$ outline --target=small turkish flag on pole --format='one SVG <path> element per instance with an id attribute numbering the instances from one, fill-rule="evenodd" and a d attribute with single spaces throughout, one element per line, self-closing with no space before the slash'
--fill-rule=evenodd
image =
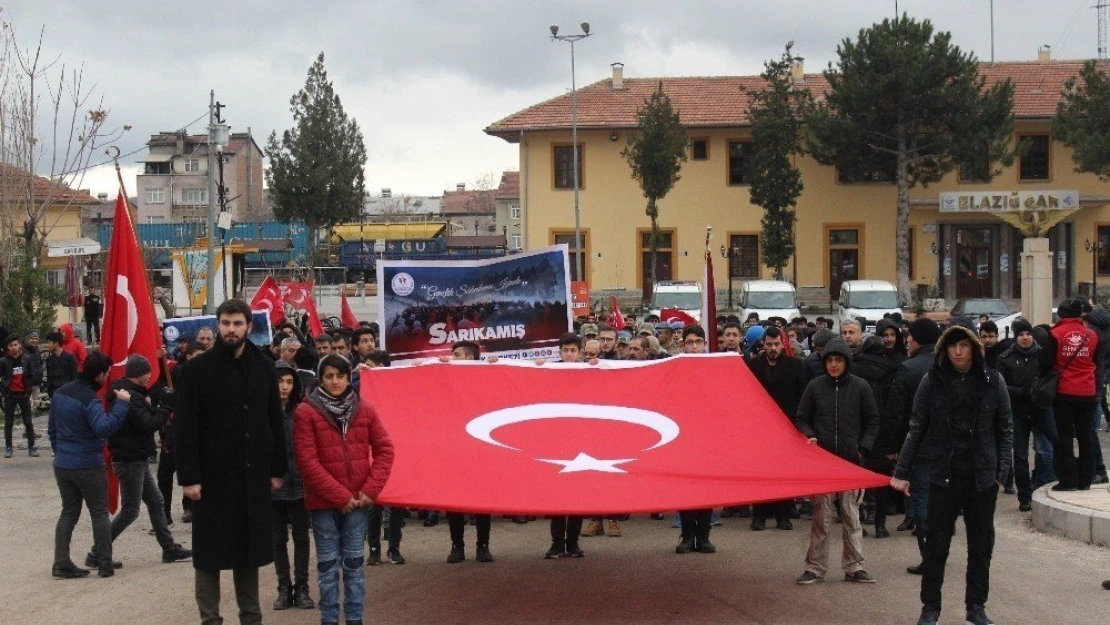
<path id="1" fill-rule="evenodd" d="M 273 327 L 279 325 L 284 321 L 285 317 L 284 302 L 283 302 L 280 290 L 272 276 L 267 276 L 259 288 L 251 302 L 251 306 L 252 310 L 269 310 L 270 323 Z"/>
<path id="2" fill-rule="evenodd" d="M 359 329 L 359 323 L 350 306 L 345 293 L 345 288 L 341 288 L 341 326 L 354 330 Z"/>
<path id="3" fill-rule="evenodd" d="M 324 335 L 324 330 L 321 322 L 313 295 L 309 293 L 306 298 L 305 305 L 305 310 L 308 317 L 310 334 L 314 337 Z"/>
<path id="4" fill-rule="evenodd" d="M 123 377 L 123 369 L 129 355 L 138 354 L 146 357 L 152 369 L 150 381 L 158 380 L 160 373 L 159 350 L 162 344 L 157 317 L 154 309 L 144 262 L 123 191 L 117 197 L 104 289 L 105 308 L 99 350 L 111 358 L 113 365 L 109 374 L 109 382 Z M 114 513 L 119 507 L 118 480 L 111 469 L 110 452 L 106 446 L 104 453 L 108 460 L 109 508 Z"/>
<path id="5" fill-rule="evenodd" d="M 703 288 L 701 321 L 706 333 L 706 339 L 709 352 L 713 353 L 718 351 L 718 342 L 716 318 L 716 303 L 712 261 L 712 255 L 708 246 L 708 234 L 705 254 L 705 265 L 704 284 Z"/>
<path id="6" fill-rule="evenodd" d="M 625 320 L 615 296 L 611 298 L 612 313 L 613 327 L 619 330 L 623 329 L 627 326 Z"/>

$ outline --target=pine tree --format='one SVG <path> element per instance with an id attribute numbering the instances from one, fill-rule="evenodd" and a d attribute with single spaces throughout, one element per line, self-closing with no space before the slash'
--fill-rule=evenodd
<path id="1" fill-rule="evenodd" d="M 795 252 L 794 226 L 796 202 L 804 188 L 799 171 L 792 159 L 803 152 L 800 140 L 800 134 L 805 116 L 814 103 L 809 90 L 795 88 L 792 77 L 793 57 L 791 53 L 794 42 L 789 42 L 780 60 L 766 61 L 762 77 L 767 83 L 761 91 L 749 91 L 749 115 L 753 138 L 753 153 L 750 160 L 749 189 L 751 201 L 765 210 L 762 219 L 761 250 L 763 263 L 774 269 L 776 279 L 784 280 L 784 268 Z"/>
<path id="2" fill-rule="evenodd" d="M 276 130 L 270 135 L 266 152 L 272 163 L 265 176 L 273 199 L 275 216 L 282 222 L 304 221 L 310 230 L 308 260 L 310 273 L 315 267 L 316 239 L 320 229 L 329 229 L 342 222 L 356 218 L 362 209 L 364 200 L 366 150 L 357 121 L 348 118 L 324 68 L 324 55 L 322 51 L 309 70 L 304 88 L 291 98 L 290 106 L 295 126 L 283 132 L 279 142 Z"/>
<path id="3" fill-rule="evenodd" d="M 688 141 L 678 113 L 674 109 L 660 82 L 656 90 L 637 111 L 638 131 L 629 135 L 627 147 L 621 152 L 632 170 L 632 177 L 639 182 L 647 202 L 645 212 L 651 221 L 649 283 L 654 289 L 657 273 L 657 260 L 660 235 L 658 224 L 659 209 L 658 202 L 666 196 L 680 178 L 681 164 L 687 160 L 686 150 Z M 643 293 L 644 301 L 650 299 L 652 293 Z"/>
<path id="4" fill-rule="evenodd" d="M 1060 140 L 1073 149 L 1073 157 L 1077 172 L 1094 173 L 1103 181 L 1110 180 L 1110 78 L 1105 71 L 1101 70 L 1095 61 L 1091 60 L 1085 63 L 1078 78 L 1071 78 L 1066 82 L 1053 123 L 1053 132 Z"/>
<path id="5" fill-rule="evenodd" d="M 845 39 L 838 48 L 838 64 L 824 72 L 830 91 L 808 120 L 808 148 L 819 163 L 838 167 L 841 181 L 891 181 L 897 185 L 896 225 L 895 229 L 897 286 L 903 303 L 911 302 L 908 234 L 910 188 L 936 182 L 963 163 L 971 163 L 989 177 L 1013 162 L 1016 151 L 1013 139 L 1013 85 L 1008 79 L 987 86 L 975 56 L 952 44 L 950 32 L 935 33 L 929 20 L 919 22 L 904 15 L 861 30 L 856 41 Z"/>

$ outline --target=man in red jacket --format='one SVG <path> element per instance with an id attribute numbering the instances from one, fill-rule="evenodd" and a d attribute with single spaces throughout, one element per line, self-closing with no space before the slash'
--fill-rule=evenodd
<path id="1" fill-rule="evenodd" d="M 1098 401 L 1096 379 L 1096 364 L 1094 357 L 1098 344 L 1098 335 L 1082 321 L 1083 302 L 1077 298 L 1068 298 L 1058 306 L 1059 321 L 1052 329 L 1050 334 L 1055 354 L 1053 369 L 1060 375 L 1053 408 L 1057 427 L 1057 441 L 1054 453 L 1054 462 L 1058 483 L 1051 488 L 1056 491 L 1089 490 L 1095 474 L 1094 449 L 1095 441 L 1092 420 L 1093 412 Z M 1073 440 L 1078 440 L 1079 454 L 1077 459 L 1073 451 Z"/>

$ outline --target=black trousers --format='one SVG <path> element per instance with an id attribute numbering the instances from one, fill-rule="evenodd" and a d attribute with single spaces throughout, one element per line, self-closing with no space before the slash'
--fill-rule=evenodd
<path id="1" fill-rule="evenodd" d="M 692 510 L 680 511 L 681 529 L 681 538 L 685 540 L 693 538 L 699 541 L 708 540 L 711 527 L 712 509 L 700 509 L 698 510 Z"/>
<path id="2" fill-rule="evenodd" d="M 1053 407 L 1057 430 L 1057 442 L 1054 449 L 1054 466 L 1060 487 L 1073 488 L 1089 488 L 1093 480 L 1095 470 L 1094 447 L 1093 413 L 1097 400 L 1093 398 L 1089 399 L 1057 396 Z M 1078 459 L 1073 448 L 1073 440 L 1078 440 Z"/>
<path id="3" fill-rule="evenodd" d="M 164 512 L 167 521 L 172 523 L 171 509 L 174 484 L 174 476 L 176 469 L 176 461 L 173 453 L 168 453 L 164 449 L 159 452 L 157 471 L 157 484 L 163 500 Z M 182 496 L 181 502 L 183 511 L 191 510 L 192 501 Z"/>
<path id="4" fill-rule="evenodd" d="M 753 505 L 753 519 L 765 521 L 769 518 L 774 518 L 777 522 L 790 519 L 790 511 L 794 504 L 793 500 L 781 500 L 779 501 L 769 502 Z"/>
<path id="5" fill-rule="evenodd" d="M 557 545 L 577 546 L 580 538 L 583 521 L 585 517 L 579 516 L 553 516 L 550 522 L 550 530 L 553 543 Z"/>
<path id="6" fill-rule="evenodd" d="M 972 476 L 952 476 L 947 487 L 932 485 L 929 490 L 928 509 L 928 534 L 925 546 L 920 597 L 923 605 L 941 607 L 943 582 L 958 510 L 962 505 L 968 545 L 965 605 L 985 605 L 988 597 L 990 566 L 995 538 L 994 517 L 998 488 L 996 484 L 986 491 L 979 492 Z"/>
<path id="7" fill-rule="evenodd" d="M 4 431 L 5 435 L 5 445 L 10 449 L 13 445 L 12 440 L 16 407 L 20 411 L 25 430 L 25 435 L 31 448 L 35 447 L 35 434 L 32 419 L 32 414 L 29 395 L 6 395 L 3 402 L 3 408 L 5 415 Z"/>
<path id="8" fill-rule="evenodd" d="M 262 625 L 262 615 L 259 600 L 259 569 L 254 567 L 233 568 L 233 580 L 241 625 Z M 221 625 L 224 621 L 219 612 L 220 602 L 220 571 L 210 571 L 195 569 L 195 594 L 201 618 L 201 625 Z"/>
<path id="9" fill-rule="evenodd" d="M 289 529 L 291 525 L 294 550 L 292 583 L 307 584 L 308 578 L 309 544 L 309 517 L 302 498 L 295 500 L 275 500 L 271 501 L 272 513 L 272 530 L 274 554 L 274 565 L 279 585 L 290 585 L 290 561 L 288 551 Z"/>
<path id="10" fill-rule="evenodd" d="M 112 551 L 112 543 L 108 499 L 106 471 L 105 467 L 93 467 L 84 469 L 67 469 L 55 468 L 54 471 L 62 504 L 62 509 L 55 531 L 55 546 L 54 565 L 63 567 L 73 565 L 70 554 L 70 547 L 73 533 L 81 515 L 82 503 L 88 508 L 92 522 L 94 545 L 93 550 L 103 558 L 102 562 L 106 564 L 111 561 Z"/>
<path id="11" fill-rule="evenodd" d="M 87 340 L 89 345 L 96 345 L 99 343 L 100 335 L 100 319 L 92 319 L 86 318 L 86 330 Z"/>
<path id="12" fill-rule="evenodd" d="M 446 512 L 451 540 L 453 545 L 465 546 L 464 533 L 466 522 L 465 513 L 451 512 Z M 492 517 L 488 514 L 476 514 L 475 517 L 477 540 L 477 545 L 488 545 L 490 539 L 491 523 Z"/>
<path id="13" fill-rule="evenodd" d="M 367 539 L 369 546 L 380 550 L 383 533 L 383 515 L 384 507 L 374 504 L 368 514 Z M 402 529 L 404 522 L 399 509 L 390 508 L 389 520 L 385 532 L 389 549 L 398 549 L 402 538 Z"/>

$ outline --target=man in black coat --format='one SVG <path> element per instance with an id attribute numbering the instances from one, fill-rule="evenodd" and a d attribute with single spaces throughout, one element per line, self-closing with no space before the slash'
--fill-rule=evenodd
<path id="1" fill-rule="evenodd" d="M 223 302 L 216 311 L 219 334 L 215 347 L 181 366 L 175 417 L 178 481 L 187 497 L 193 501 L 193 562 L 196 575 L 196 597 L 203 624 L 219 624 L 220 570 L 232 569 L 241 624 L 261 623 L 258 569 L 273 562 L 271 510 L 271 491 L 280 488 L 287 466 L 283 417 L 272 361 L 247 340 L 251 324 L 251 309 L 244 300 L 234 299 Z"/>
<path id="2" fill-rule="evenodd" d="M 937 343 L 934 365 L 923 379 L 914 398 L 909 432 L 900 452 L 891 487 L 910 494 L 910 468 L 917 457 L 927 458 L 929 470 L 928 536 L 922 570 L 921 599 L 923 606 L 918 625 L 936 625 L 940 616 L 944 574 L 957 517 L 961 510 L 965 521 L 968 549 L 965 598 L 966 622 L 970 625 L 991 625 L 984 609 L 989 590 L 990 565 L 995 537 L 994 518 L 998 493 L 1011 469 L 1013 445 L 1011 404 L 1005 381 L 998 372 L 987 367 L 982 346 L 974 332 L 961 326 L 951 326 Z"/>
<path id="3" fill-rule="evenodd" d="M 808 377 L 805 364 L 802 360 L 785 356 L 784 334 L 778 327 L 767 328 L 763 341 L 764 350 L 762 355 L 748 361 L 751 371 L 788 419 L 792 421 L 797 412 L 798 404 L 808 382 Z M 778 530 L 793 530 L 790 520 L 790 510 L 793 505 L 792 499 L 758 504 L 754 508 L 751 530 L 758 531 L 765 529 L 767 517 L 774 516 Z"/>

